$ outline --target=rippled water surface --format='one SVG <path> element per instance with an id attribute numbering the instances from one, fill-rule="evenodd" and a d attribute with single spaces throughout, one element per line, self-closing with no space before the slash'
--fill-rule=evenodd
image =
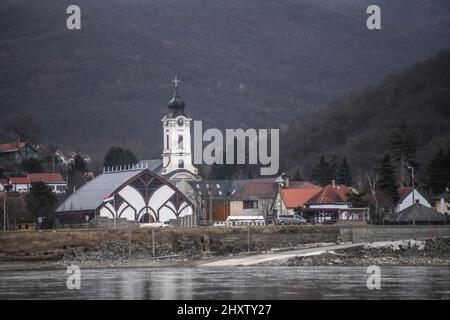
<path id="1" fill-rule="evenodd" d="M 0 272 L 0 299 L 6 299 L 384 299 L 450 299 L 450 267 L 381 267 L 381 290 L 368 290 L 366 284 L 368 276 L 364 267 L 244 267 L 222 268 L 200 268 L 139 268 L 117 269 L 81 269 L 81 290 L 68 290 L 66 284 L 68 274 L 64 271 L 42 271 Z"/>

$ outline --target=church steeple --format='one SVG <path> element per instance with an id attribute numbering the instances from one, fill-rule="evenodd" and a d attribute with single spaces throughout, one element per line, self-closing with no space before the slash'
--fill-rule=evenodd
<path id="1" fill-rule="evenodd" d="M 178 93 L 178 88 L 180 81 L 176 76 L 172 82 L 174 85 L 174 91 L 172 99 L 168 103 L 168 107 L 171 112 L 162 119 L 164 135 L 163 162 L 162 175 L 169 176 L 171 180 L 191 179 L 198 179 L 197 169 L 192 162 L 191 137 L 190 131 L 192 119 L 187 116 L 184 111 L 185 103 L 180 97 Z"/>
<path id="2" fill-rule="evenodd" d="M 178 93 L 178 85 L 180 82 L 180 78 L 179 80 L 176 76 L 172 82 L 173 84 L 174 82 L 174 91 L 172 99 L 168 102 L 168 107 L 171 112 L 170 117 L 175 118 L 181 115 L 186 116 L 185 112 L 184 111 L 185 103 L 180 97 Z"/>

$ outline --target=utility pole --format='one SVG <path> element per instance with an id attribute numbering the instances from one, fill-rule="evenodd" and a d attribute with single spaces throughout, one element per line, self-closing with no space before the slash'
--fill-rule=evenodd
<path id="1" fill-rule="evenodd" d="M 6 191 L 4 195 L 3 210 L 3 230 L 6 231 L 6 208 L 7 194 Z"/>
<path id="2" fill-rule="evenodd" d="M 410 166 L 409 165 L 408 169 L 411 169 L 412 175 L 412 203 L 413 201 L 412 208 L 412 221 L 414 226 L 415 224 L 415 184 L 414 167 Z"/>

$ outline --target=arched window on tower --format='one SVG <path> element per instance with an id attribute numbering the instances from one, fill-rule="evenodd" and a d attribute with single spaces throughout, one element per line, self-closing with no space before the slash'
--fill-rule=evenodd
<path id="1" fill-rule="evenodd" d="M 178 149 L 183 149 L 183 135 L 178 135 Z"/>
<path id="2" fill-rule="evenodd" d="M 183 169 L 184 167 L 184 162 L 181 158 L 178 163 L 178 167 L 179 169 Z"/>
<path id="3" fill-rule="evenodd" d="M 169 141 L 169 135 L 166 135 L 166 149 L 169 149 L 170 148 Z"/>

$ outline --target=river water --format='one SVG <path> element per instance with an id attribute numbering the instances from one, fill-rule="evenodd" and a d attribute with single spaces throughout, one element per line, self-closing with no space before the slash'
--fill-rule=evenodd
<path id="1" fill-rule="evenodd" d="M 67 289 L 66 281 L 69 275 L 63 270 L 42 271 L 0 272 L 0 299 L 211 299 L 388 299 L 450 299 L 450 267 L 381 267 L 381 288 L 372 290 L 367 289 L 366 281 L 369 276 L 365 267 L 283 267 L 267 266 L 269 267 L 187 268 L 172 267 L 160 268 L 86 269 L 81 270 L 81 288 L 72 290 Z"/>

